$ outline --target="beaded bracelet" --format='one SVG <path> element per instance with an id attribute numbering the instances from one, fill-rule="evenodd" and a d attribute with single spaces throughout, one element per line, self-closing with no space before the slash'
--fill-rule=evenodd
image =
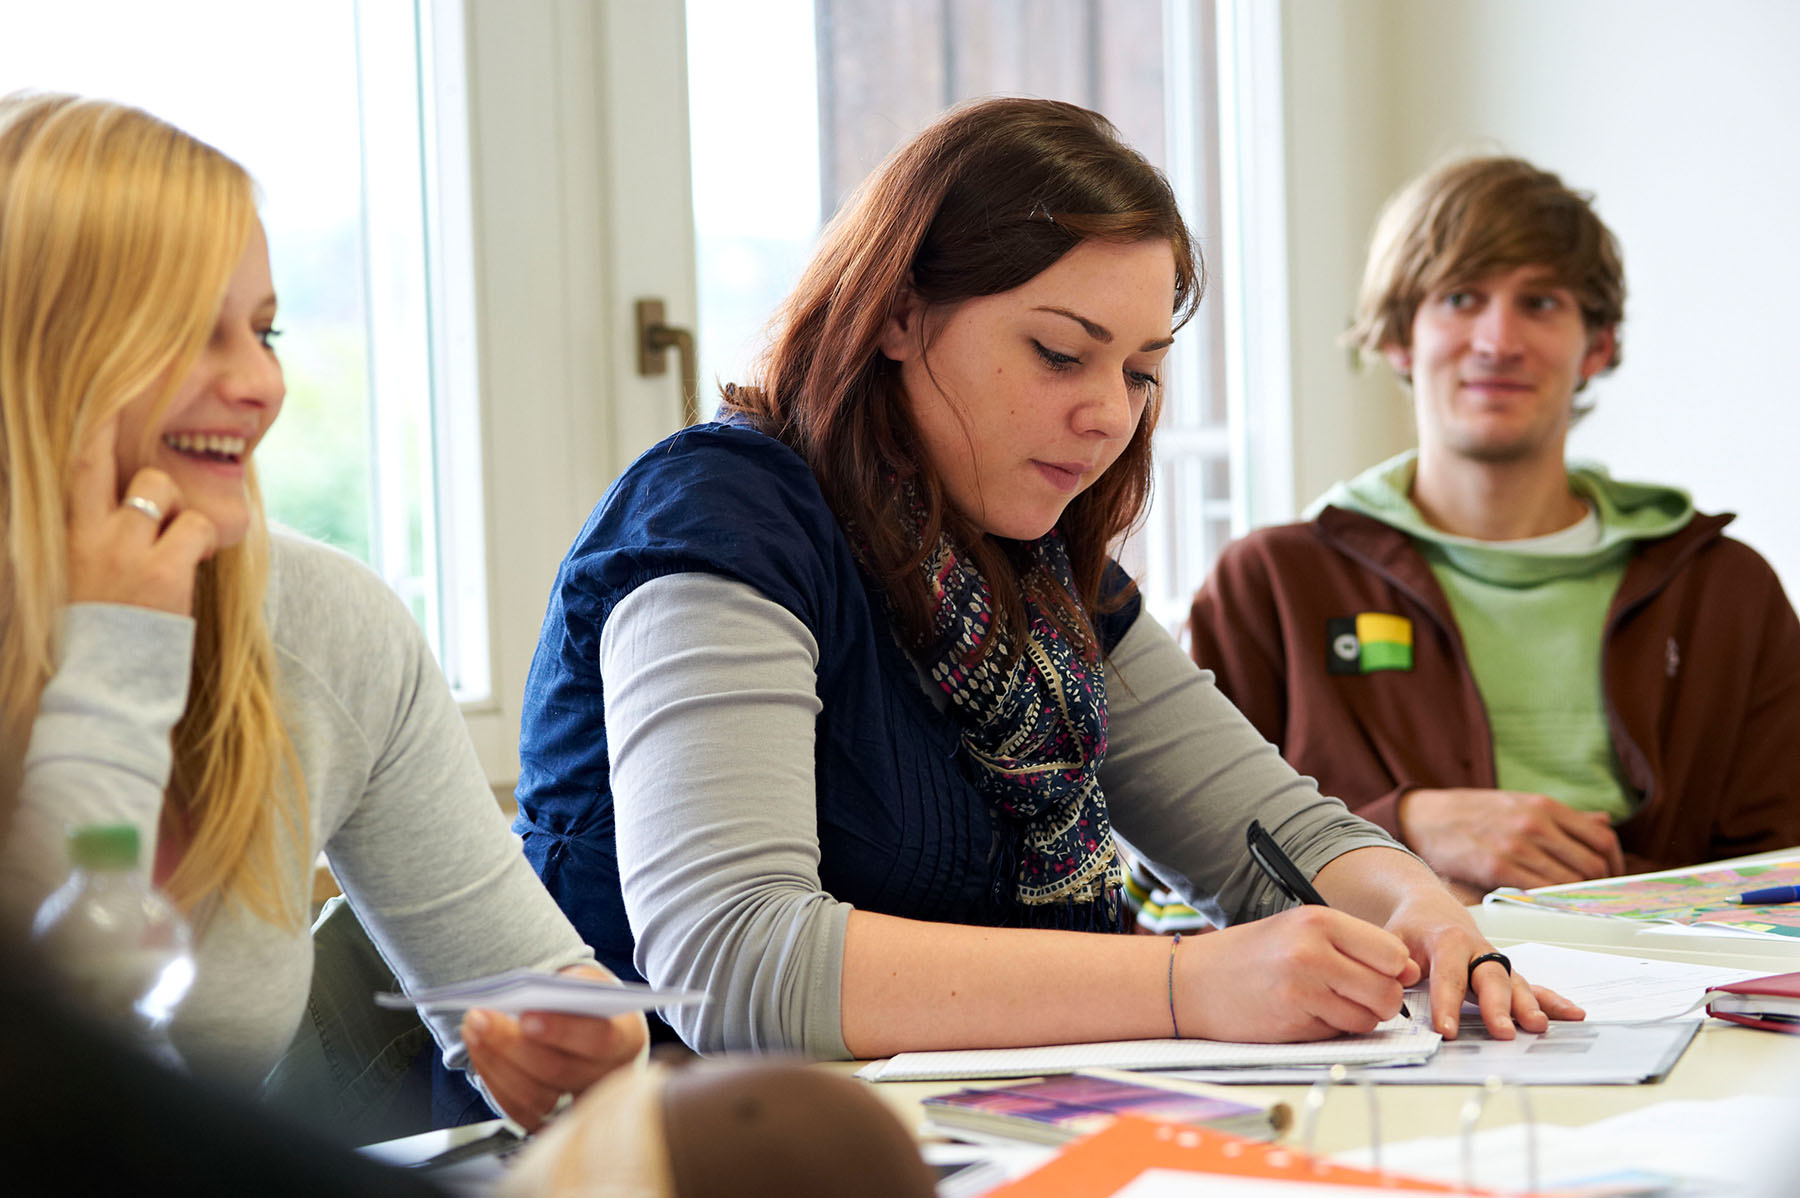
<path id="1" fill-rule="evenodd" d="M 1180 931 L 1173 934 L 1168 965 L 1168 995 L 1169 1011 L 1174 1038 L 1179 1040 L 1183 1038 L 1181 1034 L 1176 1016 L 1174 983 L 1175 955 L 1182 938 Z"/>

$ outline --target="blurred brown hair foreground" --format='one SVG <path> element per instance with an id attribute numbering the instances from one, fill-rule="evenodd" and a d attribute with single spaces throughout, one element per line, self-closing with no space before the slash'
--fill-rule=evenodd
<path id="1" fill-rule="evenodd" d="M 678 1068 L 623 1069 L 591 1089 L 516 1158 L 500 1191 L 505 1198 L 557 1198 L 562 1195 L 602 1195 L 629 1198 L 931 1198 L 935 1182 L 912 1137 L 869 1086 L 818 1067 L 767 1059 L 701 1061 Z"/>
<path id="2" fill-rule="evenodd" d="M 1522 266 L 1543 265 L 1574 292 L 1588 330 L 1619 326 L 1624 316 L 1625 286 L 1621 255 L 1614 235 L 1593 211 L 1591 195 L 1569 189 L 1558 176 L 1515 157 L 1467 157 L 1447 162 L 1414 179 L 1387 201 L 1371 240 L 1355 318 L 1343 342 L 1369 352 L 1410 347 L 1413 320 L 1421 302 L 1436 291 Z M 1616 339 L 1608 370 L 1620 364 L 1621 352 Z"/>

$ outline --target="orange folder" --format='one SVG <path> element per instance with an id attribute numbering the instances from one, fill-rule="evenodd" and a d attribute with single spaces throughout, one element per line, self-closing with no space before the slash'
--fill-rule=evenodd
<path id="1" fill-rule="evenodd" d="M 989 1198 L 1107 1198 L 1150 1168 L 1405 1192 L 1484 1193 L 1488 1192 L 1329 1163 L 1299 1151 L 1226 1133 L 1121 1116 L 1105 1129 L 1068 1144 L 1060 1154 L 1035 1171 L 989 1192 Z"/>

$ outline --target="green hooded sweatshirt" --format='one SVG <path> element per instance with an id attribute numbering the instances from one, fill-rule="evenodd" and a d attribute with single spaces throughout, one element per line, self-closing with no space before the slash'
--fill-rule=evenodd
<path id="1" fill-rule="evenodd" d="M 1641 797 L 1624 784 L 1609 731 L 1602 686 L 1601 653 L 1607 613 L 1635 542 L 1663 538 L 1681 529 L 1695 514 L 1690 496 L 1672 487 L 1613 480 L 1596 464 L 1569 463 L 1570 489 L 1590 505 L 1590 517 L 1568 530 L 1522 541 L 1492 542 L 1450 535 L 1427 524 L 1409 498 L 1416 467 L 1416 451 L 1408 451 L 1328 490 L 1308 515 L 1328 504 L 1365 514 L 1411 536 L 1446 595 L 1491 726 L 1499 789 L 1548 794 L 1579 810 L 1604 810 L 1616 822 L 1633 813 Z"/>

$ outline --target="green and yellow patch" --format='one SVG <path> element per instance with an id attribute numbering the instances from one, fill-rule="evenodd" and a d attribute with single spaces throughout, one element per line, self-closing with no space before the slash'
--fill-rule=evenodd
<path id="1" fill-rule="evenodd" d="M 1413 623 L 1406 617 L 1382 612 L 1364 612 L 1351 617 L 1327 620 L 1327 669 L 1330 674 L 1358 675 L 1387 670 L 1411 671 L 1413 664 Z"/>

